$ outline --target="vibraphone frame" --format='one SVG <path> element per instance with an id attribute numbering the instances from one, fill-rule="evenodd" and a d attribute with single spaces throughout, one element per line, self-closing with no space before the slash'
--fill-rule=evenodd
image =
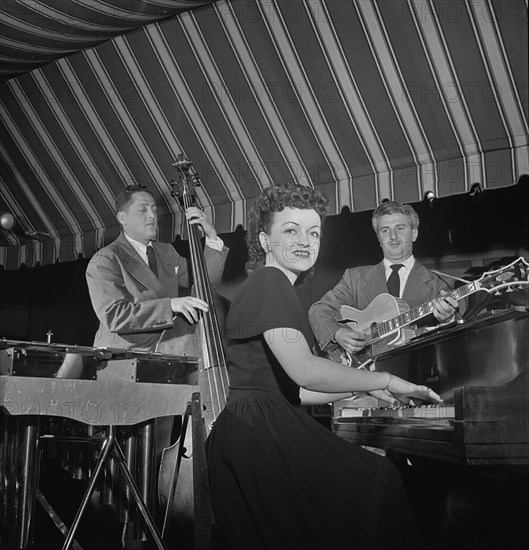
<path id="1" fill-rule="evenodd" d="M 3 472 L 0 480 L 4 490 L 0 507 L 6 507 L 4 515 L 12 520 L 11 536 L 5 543 L 16 549 L 28 548 L 32 542 L 32 529 L 35 503 L 39 501 L 66 538 L 63 549 L 80 548 L 73 538 L 104 466 L 110 458 L 114 458 L 158 548 L 165 549 L 165 544 L 146 503 L 148 499 L 145 486 L 139 487 L 131 473 L 124 454 L 116 438 L 116 427 L 143 424 L 152 429 L 153 419 L 165 416 L 190 415 L 193 439 L 204 443 L 205 431 L 199 386 L 182 382 L 197 368 L 198 359 L 190 357 L 162 356 L 158 354 L 145 354 L 119 350 L 74 347 L 25 342 L 13 342 L 2 340 L 0 344 L 0 401 L 2 434 L 0 459 Z M 106 431 L 99 457 L 74 521 L 69 531 L 39 490 L 40 416 L 61 416 L 93 426 L 106 426 Z M 92 379 L 44 378 L 36 376 L 17 376 L 21 372 L 28 372 L 27 364 L 17 370 L 16 350 L 36 349 L 62 355 L 75 353 L 97 359 L 98 368 L 90 374 Z M 195 548 L 209 546 L 211 515 L 209 502 L 195 498 L 197 519 Z M 197 495 L 207 495 L 207 474 L 203 445 L 198 445 L 193 455 L 194 483 Z M 12 448 L 20 448 L 21 452 L 13 454 Z M 14 487 L 9 478 L 17 480 Z"/>

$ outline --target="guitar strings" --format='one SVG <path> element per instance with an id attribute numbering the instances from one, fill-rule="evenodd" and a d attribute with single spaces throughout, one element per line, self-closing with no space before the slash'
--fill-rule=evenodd
<path id="1" fill-rule="evenodd" d="M 371 343 L 401 328 L 399 325 L 405 326 L 433 311 L 433 300 L 401 314 L 390 320 L 379 322 L 375 322 L 362 332 L 370 343 Z M 477 281 L 468 281 L 455 277 L 452 278 L 465 282 L 465 285 L 451 291 L 449 295 L 459 300 L 477 291 L 482 289 L 490 292 L 491 289 L 485 288 L 483 281 L 490 279 L 494 279 L 498 282 L 498 274 L 504 274 L 509 268 L 517 266 L 519 272 L 515 278 L 516 283 L 501 281 L 503 283 L 494 287 L 497 288 L 527 284 L 529 281 L 525 281 L 527 271 L 524 266 L 516 265 L 521 260 L 524 264 L 528 265 L 524 258 L 521 257 L 506 266 L 495 271 L 487 272 Z"/>

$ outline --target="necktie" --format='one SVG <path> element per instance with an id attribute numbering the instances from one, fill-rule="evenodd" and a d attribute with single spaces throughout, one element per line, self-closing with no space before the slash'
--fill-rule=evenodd
<path id="1" fill-rule="evenodd" d="M 390 266 L 392 271 L 387 281 L 388 292 L 395 297 L 399 298 L 400 292 L 400 282 L 399 271 L 403 266 L 403 264 L 394 264 Z"/>
<path id="2" fill-rule="evenodd" d="M 154 250 L 152 246 L 153 245 L 148 245 L 146 249 L 147 254 L 148 262 L 150 268 L 157 277 L 158 273 L 157 262 Z"/>

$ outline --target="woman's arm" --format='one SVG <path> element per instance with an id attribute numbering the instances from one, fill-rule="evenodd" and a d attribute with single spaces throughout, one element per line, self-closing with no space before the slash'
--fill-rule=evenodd
<path id="1" fill-rule="evenodd" d="M 370 391 L 385 388 L 388 381 L 388 375 L 384 373 L 361 371 L 331 361 L 324 358 L 313 355 L 303 334 L 293 328 L 274 328 L 264 332 L 265 340 L 279 362 L 290 377 L 296 384 L 309 390 L 332 393 L 360 391 Z"/>
<path id="2" fill-rule="evenodd" d="M 315 392 L 334 393 L 348 393 L 358 391 L 370 392 L 377 390 L 386 390 L 396 396 L 416 397 L 426 401 L 441 402 L 440 396 L 425 386 L 418 386 L 384 372 L 374 372 L 356 369 L 313 355 L 305 338 L 301 332 L 291 328 L 275 328 L 263 332 L 265 340 L 279 362 L 291 379 L 301 387 Z"/>
<path id="3" fill-rule="evenodd" d="M 306 406 L 312 405 L 316 405 L 329 404 L 342 399 L 346 399 L 352 396 L 352 392 L 342 393 L 331 393 L 317 392 L 301 387 L 300 388 L 299 394 L 301 402 L 301 405 Z"/>

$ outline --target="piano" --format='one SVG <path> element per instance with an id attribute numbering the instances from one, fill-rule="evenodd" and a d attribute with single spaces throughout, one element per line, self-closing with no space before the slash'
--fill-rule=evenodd
<path id="1" fill-rule="evenodd" d="M 19 549 L 32 547 L 35 502 L 39 501 L 66 537 L 67 533 L 65 526 L 39 490 L 39 460 L 45 443 L 51 440 L 101 444 L 102 437 L 94 437 L 93 428 L 99 426 L 137 427 L 138 448 L 142 450 L 142 455 L 135 458 L 133 437 L 127 434 L 126 447 L 127 466 L 133 471 L 141 490 L 141 496 L 150 509 L 154 504 L 154 419 L 184 414 L 200 390 L 195 383 L 199 360 L 195 357 L 177 356 L 110 348 L 97 348 L 38 342 L 29 342 L 0 339 L 0 524 L 3 534 L 2 547 Z M 66 420 L 67 435 L 58 434 L 54 429 L 61 420 Z M 131 522 L 126 511 L 122 516 L 126 522 Z M 79 432 L 87 432 L 88 436 L 77 436 Z M 79 547 L 74 540 L 72 548 Z M 90 450 L 85 454 L 90 458 Z"/>
<path id="2" fill-rule="evenodd" d="M 442 405 L 417 404 L 412 407 L 383 408 L 367 406 L 357 407 L 358 400 L 343 401 L 335 404 L 332 421 L 332 430 L 340 437 L 357 444 L 402 457 L 418 457 L 473 466 L 529 466 L 529 312 L 512 309 L 488 312 L 473 320 L 435 330 L 376 357 L 374 370 L 385 371 L 419 384 L 428 385 L 445 399 Z"/>

